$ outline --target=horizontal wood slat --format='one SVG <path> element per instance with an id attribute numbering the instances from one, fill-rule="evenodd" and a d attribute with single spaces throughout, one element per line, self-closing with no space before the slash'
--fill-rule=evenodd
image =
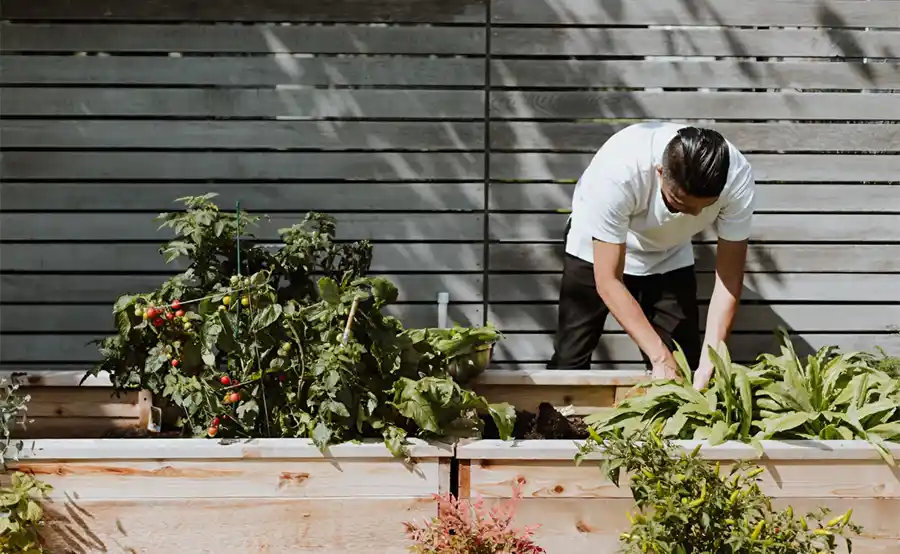
<path id="1" fill-rule="evenodd" d="M 132 274 L 108 275 L 98 274 L 99 270 L 94 270 L 91 274 L 2 274 L 0 278 L 3 302 L 96 302 L 107 303 L 111 307 L 115 299 L 122 294 L 153 290 L 161 284 L 166 276 Z M 482 302 L 483 277 L 480 273 L 394 274 L 375 270 L 374 274 L 384 275 L 399 288 L 399 302 L 436 302 L 438 293 L 448 291 L 451 302 Z M 119 272 L 138 271 L 120 263 Z"/>
<path id="2" fill-rule="evenodd" d="M 821 347 L 834 345 L 848 351 L 864 351 L 875 352 L 876 347 L 881 346 L 887 353 L 900 354 L 900 334 L 844 334 L 816 334 L 794 335 L 794 345 L 799 355 L 803 356 L 814 352 Z M 513 361 L 534 362 L 550 360 L 553 353 L 553 334 L 521 334 L 507 333 L 505 339 L 495 346 L 493 358 L 496 362 L 506 362 Z M 771 332 L 757 334 L 734 334 L 727 342 L 732 358 L 740 362 L 749 362 L 755 360 L 758 354 L 768 352 L 777 354 L 779 345 L 778 340 Z M 625 334 L 606 334 L 600 340 L 600 344 L 594 354 L 595 361 L 635 362 L 641 360 L 640 350 L 631 338 Z"/>
<path id="3" fill-rule="evenodd" d="M 204 53 L 311 53 L 334 54 L 340 53 L 373 54 L 458 54 L 481 55 L 485 53 L 485 33 L 482 27 L 426 27 L 351 25 L 223 25 L 93 24 L 4 24 L 0 25 L 0 45 L 3 51 L 57 52 Z"/>
<path id="4" fill-rule="evenodd" d="M 869 155 L 751 154 L 746 157 L 751 162 L 756 182 L 777 181 L 798 182 L 809 181 L 832 182 L 900 182 L 900 156 L 889 155 L 877 156 Z M 577 180 L 591 161 L 593 154 L 560 154 L 528 153 L 506 154 L 496 153 L 491 156 L 491 178 L 499 180 Z"/>
<path id="5" fill-rule="evenodd" d="M 753 216 L 751 240 L 760 241 L 795 242 L 828 241 L 860 243 L 869 242 L 900 242 L 900 225 L 896 225 L 899 217 L 893 214 L 836 215 L 808 214 L 772 214 L 760 213 Z M 564 233 L 568 214 L 527 214 L 491 214 L 489 227 L 491 240 L 524 242 L 537 241 L 560 240 Z M 702 240 L 717 240 L 714 229 L 706 229 L 697 237 Z M 900 210 L 900 204 L 895 205 Z"/>
<path id="6" fill-rule="evenodd" d="M 701 4 L 676 0 L 631 0 L 619 2 L 596 2 L 592 0 L 538 0 L 531 2 L 516 0 L 491 0 L 491 18 L 495 23 L 537 24 L 634 25 L 788 26 L 859 27 L 900 27 L 900 14 L 892 0 L 877 0 L 862 2 L 855 0 L 784 0 L 759 4 L 744 2 L 740 0 L 708 0 Z"/>
<path id="7" fill-rule="evenodd" d="M 585 92 L 579 91 L 507 91 L 495 90 L 490 93 L 492 118 L 517 120 L 566 119 L 593 120 L 606 118 L 619 119 L 658 119 L 789 120 L 844 120 L 857 121 L 894 119 L 899 101 L 896 94 L 880 93 L 842 93 L 838 92 L 804 93 L 791 92 L 677 91 L 654 92 L 648 91 Z M 843 149 L 857 150 L 856 139 L 865 140 L 863 131 L 874 133 L 897 133 L 896 125 L 853 125 L 746 123 L 703 122 L 707 126 L 713 126 L 731 134 L 744 133 L 760 141 L 763 133 L 788 136 L 792 141 L 800 138 L 809 141 L 819 133 L 831 134 L 841 128 L 850 134 L 844 136 Z M 591 124 L 595 128 L 583 127 L 594 132 L 603 132 L 602 124 L 616 130 L 630 124 L 626 122 L 582 121 L 579 125 Z M 524 134 L 528 128 L 523 124 L 511 124 L 509 128 Z M 502 134 L 492 146 L 504 148 Z M 569 124 L 566 129 L 575 133 L 579 127 Z M 777 144 L 780 136 L 766 137 Z M 505 128 L 499 122 L 494 127 Z"/>
<path id="8" fill-rule="evenodd" d="M 745 268 L 747 272 L 767 272 L 804 273 L 808 272 L 853 273 L 879 272 L 884 273 L 900 273 L 900 245 L 842 244 L 750 244 Z M 553 272 L 562 270 L 565 245 L 561 242 L 551 244 L 517 243 L 490 244 L 489 249 L 489 266 L 491 271 L 508 272 Z M 694 251 L 697 271 L 710 272 L 715 268 L 716 245 L 707 243 L 695 244 Z"/>
<path id="9" fill-rule="evenodd" d="M 115 333 L 115 322 L 109 305 L 89 305 L 73 304 L 51 305 L 16 304 L 0 306 L 0 328 L 7 333 Z M 399 318 L 407 328 L 417 327 L 433 327 L 438 325 L 438 307 L 436 303 L 425 305 L 393 305 L 386 308 L 384 312 Z M 480 326 L 483 322 L 483 307 L 479 304 L 451 304 L 447 310 L 451 325 L 456 322 L 464 326 Z"/>
<path id="10" fill-rule="evenodd" d="M 168 240 L 176 235 L 168 228 L 158 230 L 153 218 L 156 214 L 136 213 L 67 213 L 41 217 L 23 213 L 2 213 L 0 217 L 0 225 L 4 230 L 3 240 L 18 240 L 68 241 L 87 240 L 107 241 L 113 238 L 117 240 Z M 422 241 L 437 240 L 476 241 L 481 239 L 483 216 L 478 213 L 456 213 L 358 214 L 334 214 L 338 221 L 336 236 L 338 240 L 368 239 L 374 237 L 384 241 L 397 240 Z M 283 213 L 260 220 L 255 227 L 247 227 L 247 233 L 253 233 L 259 240 L 278 240 L 278 230 L 301 222 L 305 213 Z"/>
<path id="11" fill-rule="evenodd" d="M 280 149 L 348 150 L 353 149 L 381 150 L 394 149 L 429 150 L 477 150 L 483 148 L 484 129 L 482 123 L 426 122 L 293 121 L 219 121 L 215 120 L 193 121 L 163 121 L 45 120 L 5 120 L 0 136 L 3 146 L 9 148 L 155 148 L 172 150 L 187 148 L 218 149 Z"/>
<path id="12" fill-rule="evenodd" d="M 837 29 L 824 26 L 820 28 L 792 29 L 752 29 L 704 27 L 657 29 L 601 27 L 549 28 L 520 27 L 516 28 L 501 27 L 492 29 L 491 50 L 492 56 L 543 56 L 706 56 L 729 57 L 833 57 L 860 58 L 864 57 L 885 58 L 900 56 L 893 31 Z"/>
<path id="13" fill-rule="evenodd" d="M 888 184 L 871 185 L 855 184 L 763 184 L 756 186 L 756 212 L 778 211 L 801 212 L 900 212 L 900 186 Z M 523 210 L 546 211 L 570 207 L 575 185 L 566 183 L 492 183 L 490 187 L 490 208 L 494 210 L 505 210 L 514 211 Z"/>
<path id="14" fill-rule="evenodd" d="M 900 290 L 897 286 L 897 276 L 889 274 L 861 274 L 857 275 L 835 274 L 819 274 L 774 273 L 770 274 L 749 274 L 745 276 L 742 296 L 743 300 L 761 300 L 785 302 L 852 302 L 893 303 L 900 302 Z M 504 275 L 492 274 L 489 279 L 490 302 L 558 302 L 560 274 L 516 274 Z M 700 299 L 709 300 L 715 275 L 707 274 L 698 274 L 698 294 Z M 840 317 L 836 311 L 835 317 Z"/>
<path id="15" fill-rule="evenodd" d="M 98 20 L 111 21 L 128 20 L 181 22 L 186 21 L 212 22 L 217 21 L 272 21 L 276 22 L 299 21 L 430 22 L 483 22 L 485 17 L 485 0 L 377 0 L 362 2 L 354 0 L 331 0 L 327 2 L 312 3 L 289 0 L 268 0 L 261 2 L 246 0 L 220 0 L 213 4 L 196 0 L 152 0 L 134 3 L 124 3 L 114 0 L 46 0 L 36 3 L 25 0 L 6 0 L 4 4 L 4 18 L 14 20 Z"/>
<path id="16" fill-rule="evenodd" d="M 5 115 L 100 117 L 115 116 L 272 118 L 277 117 L 300 119 L 339 118 L 481 118 L 484 114 L 484 92 L 471 90 L 381 90 L 245 89 L 87 88 L 4 88 L 3 109 Z"/>
<path id="17" fill-rule="evenodd" d="M 2 203 L 3 211 L 31 211 L 54 210 L 81 211 L 118 211 L 125 201 L 142 209 L 162 212 L 180 208 L 172 199 L 187 196 L 196 196 L 211 192 L 220 194 L 216 199 L 220 206 L 234 206 L 238 200 L 247 211 L 263 213 L 282 210 L 286 207 L 299 207 L 312 211 L 366 211 L 395 210 L 404 205 L 414 209 L 474 211 L 482 209 L 484 204 L 484 182 L 452 183 L 234 183 L 229 184 L 197 183 L 86 183 L 4 182 Z"/>
<path id="18" fill-rule="evenodd" d="M 403 153 L 389 152 L 367 153 L 293 153 L 281 152 L 249 153 L 237 156 L 230 153 L 190 152 L 68 152 L 61 151 L 32 152 L 13 151 L 4 153 L 0 169 L 6 179 L 219 179 L 244 180 L 289 179 L 403 180 L 417 181 L 428 180 L 480 180 L 484 167 L 482 153 Z"/>
<path id="19" fill-rule="evenodd" d="M 0 245 L 3 255 L 0 259 L 0 270 L 23 272 L 150 272 L 165 273 L 184 270 L 188 266 L 184 260 L 176 260 L 168 264 L 158 251 L 159 243 L 136 244 L 108 242 L 75 244 L 57 243 L 8 243 Z M 442 244 L 420 243 L 398 244 L 387 243 L 375 245 L 372 268 L 373 272 L 434 272 L 481 271 L 483 264 L 483 247 L 481 243 L 459 244 Z"/>
<path id="20" fill-rule="evenodd" d="M 320 58 L 275 55 L 262 57 L 150 57 L 42 56 L 38 65 L 31 56 L 0 56 L 0 69 L 6 84 L 209 85 L 236 87 L 287 85 L 321 86 L 350 85 L 481 86 L 484 81 L 484 61 L 476 59 L 389 57 L 344 58 L 340 57 Z"/>
<path id="21" fill-rule="evenodd" d="M 13 335 L 0 335 L 1 363 L 79 363 L 94 362 L 100 358 L 96 346 L 85 343 L 104 335 L 82 334 L 53 335 L 48 334 Z M 889 353 L 900 354 L 900 333 L 886 334 L 809 334 L 798 336 L 795 342 L 798 352 L 802 355 L 822 346 L 837 345 L 846 350 L 863 350 L 872 351 L 879 345 Z M 524 362 L 542 362 L 550 359 L 553 352 L 553 335 L 548 333 L 543 334 L 529 333 L 525 334 L 510 333 L 495 347 L 493 360 L 498 363 L 519 361 Z M 777 352 L 777 339 L 770 333 L 755 334 L 736 334 L 728 341 L 735 360 L 750 361 L 763 352 Z M 596 361 L 641 362 L 639 350 L 631 338 L 624 334 L 607 334 L 601 340 L 601 347 L 597 349 Z"/>
<path id="22" fill-rule="evenodd" d="M 796 332 L 865 333 L 880 333 L 900 330 L 900 304 L 888 305 L 745 305 L 740 307 L 734 323 L 734 332 L 770 332 L 781 325 Z M 553 305 L 517 304 L 492 305 L 487 319 L 505 332 L 553 331 L 557 329 L 558 307 Z M 623 328 L 613 317 L 609 317 L 604 328 L 609 331 L 622 332 Z M 707 310 L 705 306 L 701 308 L 701 328 L 705 328 Z"/>
<path id="23" fill-rule="evenodd" d="M 874 63 L 850 62 L 833 63 L 828 61 L 812 62 L 684 61 L 604 61 L 568 60 L 564 62 L 540 60 L 492 60 L 491 69 L 491 83 L 492 87 L 616 88 L 664 87 L 733 89 L 750 88 L 803 89 L 900 89 L 900 64 L 894 62 Z"/>

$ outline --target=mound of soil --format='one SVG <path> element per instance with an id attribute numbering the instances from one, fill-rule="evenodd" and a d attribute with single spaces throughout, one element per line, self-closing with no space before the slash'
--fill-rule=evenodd
<path id="1" fill-rule="evenodd" d="M 537 413 L 516 409 L 516 422 L 513 432 L 513 438 L 523 440 L 560 439 L 588 439 L 587 427 L 580 416 L 565 417 L 549 403 L 544 402 L 539 405 Z M 484 439 L 500 439 L 498 430 L 489 416 L 485 420 Z"/>

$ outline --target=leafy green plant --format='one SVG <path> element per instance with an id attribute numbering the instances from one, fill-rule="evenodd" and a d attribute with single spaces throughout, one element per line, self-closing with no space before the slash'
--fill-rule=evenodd
<path id="1" fill-rule="evenodd" d="M 473 501 L 456 499 L 452 494 L 433 495 L 438 505 L 438 515 L 422 525 L 410 522 L 405 523 L 406 534 L 414 543 L 408 551 L 418 554 L 545 554 L 545 550 L 535 544 L 532 538 L 534 527 L 512 528 L 512 521 L 522 495 L 518 484 L 513 490 L 513 498 L 488 508 L 481 497 Z"/>
<path id="2" fill-rule="evenodd" d="M 852 541 L 847 535 L 860 533 L 861 528 L 850 521 L 851 510 L 826 522 L 827 508 L 801 516 L 795 515 L 791 506 L 781 511 L 773 508 L 771 501 L 759 488 L 757 476 L 764 470 L 745 460 L 735 464 L 727 474 L 721 471 L 720 463 L 713 464 L 699 457 L 699 447 L 688 453 L 677 453 L 671 443 L 661 439 L 657 431 L 648 428 L 632 435 L 610 432 L 600 435 L 593 433 L 592 438 L 584 443 L 576 458 L 580 464 L 588 454 L 603 449 L 601 472 L 618 487 L 623 470 L 628 473 L 630 489 L 637 505 L 637 512 L 628 516 L 632 526 L 619 537 L 624 553 L 689 554 L 713 553 L 718 554 L 820 554 L 836 552 L 839 537 L 843 537 L 848 547 L 852 549 Z"/>
<path id="3" fill-rule="evenodd" d="M 691 386 L 690 373 L 680 350 L 675 354 L 682 374 L 680 379 L 654 381 L 637 386 L 641 394 L 628 398 L 612 411 L 590 416 L 584 420 L 599 433 L 621 431 L 628 434 L 658 422 L 665 422 L 660 434 L 671 439 L 705 439 L 714 445 L 731 439 L 753 444 L 761 452 L 761 440 L 777 439 L 865 440 L 870 442 L 890 464 L 895 463 L 884 442 L 900 440 L 900 381 L 873 366 L 871 355 L 858 352 L 841 353 L 835 346 L 824 347 L 804 362 L 796 353 L 786 332 L 780 330 L 781 354 L 760 354 L 757 363 L 749 367 L 732 362 L 726 346 L 709 350 L 715 369 L 709 388 L 701 394 Z"/>
<path id="4" fill-rule="evenodd" d="M 10 437 L 15 426 L 24 424 L 24 414 L 31 396 L 18 393 L 19 386 L 14 382 L 3 380 L 0 384 L 0 468 L 5 468 L 10 445 L 16 448 L 21 448 L 21 441 L 11 443 Z"/>
<path id="5" fill-rule="evenodd" d="M 41 554 L 45 552 L 41 545 L 39 531 L 43 523 L 44 512 L 38 500 L 46 497 L 52 490 L 51 486 L 36 479 L 31 475 L 15 471 L 11 476 L 11 485 L 0 489 L 0 552 L 7 554 Z"/>
<path id="6" fill-rule="evenodd" d="M 160 249 L 169 261 L 186 256 L 189 267 L 150 293 L 121 295 L 112 309 L 119 333 L 98 342 L 103 360 L 87 374 L 109 373 L 117 389 L 145 388 L 174 405 L 183 415 L 175 424 L 193 436 L 246 437 L 307 437 L 320 446 L 368 437 L 381 437 L 393 452 L 402 454 L 405 437 L 440 438 L 467 431 L 477 436 L 482 426 L 481 414 L 489 414 L 501 430 L 511 430 L 515 411 L 506 404 L 495 406 L 454 382 L 448 368 L 452 361 L 477 345 L 498 339 L 493 328 L 445 331 L 405 329 L 399 320 L 382 312 L 398 299 L 398 290 L 388 279 L 367 276 L 373 250 L 368 242 L 336 243 L 334 219 L 310 212 L 302 223 L 279 231 L 284 245 L 274 249 L 253 243 L 243 229 L 260 218 L 221 212 L 208 196 L 182 199 L 188 209 L 182 213 L 161 214 L 159 219 L 179 235 Z"/>

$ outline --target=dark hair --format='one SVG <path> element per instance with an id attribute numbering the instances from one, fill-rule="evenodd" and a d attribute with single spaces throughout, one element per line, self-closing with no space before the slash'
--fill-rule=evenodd
<path id="1" fill-rule="evenodd" d="M 663 159 L 663 171 L 665 178 L 679 186 L 690 195 L 701 198 L 719 197 L 726 184 L 730 160 L 728 144 L 722 135 L 714 130 L 694 127 L 680 128 L 677 134 L 666 146 Z"/>

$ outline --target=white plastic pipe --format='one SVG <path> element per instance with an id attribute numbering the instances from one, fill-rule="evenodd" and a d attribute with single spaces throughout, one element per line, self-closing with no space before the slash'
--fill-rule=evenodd
<path id="1" fill-rule="evenodd" d="M 437 299 L 438 305 L 438 317 L 437 328 L 448 328 L 448 316 L 449 292 L 440 292 Z"/>

